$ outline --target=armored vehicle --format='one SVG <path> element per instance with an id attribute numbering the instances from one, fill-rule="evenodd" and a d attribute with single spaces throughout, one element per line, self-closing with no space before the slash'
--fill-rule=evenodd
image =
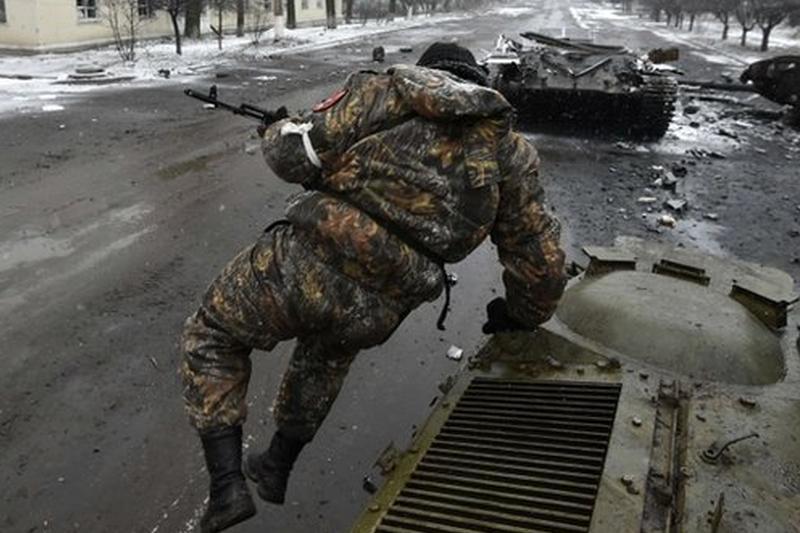
<path id="1" fill-rule="evenodd" d="M 532 333 L 498 333 L 461 367 L 407 449 L 381 464 L 390 474 L 354 527 L 352 533 L 583 532 L 601 533 L 656 532 L 734 532 L 785 533 L 800 531 L 800 361 L 798 350 L 798 317 L 793 279 L 778 270 L 624 237 L 612 247 L 587 247 L 588 267 L 571 281 L 554 318 Z"/>
<path id="2" fill-rule="evenodd" d="M 646 139 L 658 139 L 666 133 L 674 113 L 678 86 L 675 80 L 646 56 L 639 56 L 622 47 L 595 44 L 584 40 L 560 39 L 530 32 L 520 35 L 534 45 L 529 47 L 501 36 L 495 51 L 485 59 L 491 73 L 492 84 L 512 103 L 527 122 L 548 123 L 567 121 L 585 128 L 622 127 L 626 133 Z"/>
<path id="3" fill-rule="evenodd" d="M 768 99 L 781 105 L 790 105 L 800 110 L 800 56 L 785 55 L 752 63 L 742 74 L 739 80 L 743 83 L 752 83 L 756 92 Z"/>

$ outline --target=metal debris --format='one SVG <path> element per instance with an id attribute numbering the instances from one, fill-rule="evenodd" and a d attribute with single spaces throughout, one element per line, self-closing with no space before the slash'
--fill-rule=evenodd
<path id="1" fill-rule="evenodd" d="M 650 204 L 655 203 L 657 202 L 657 198 L 650 196 L 642 196 L 637 199 L 637 202 L 641 204 Z"/>
<path id="2" fill-rule="evenodd" d="M 456 377 L 451 375 L 452 376 L 448 376 L 446 380 L 438 384 L 438 388 L 443 394 L 447 394 L 451 390 L 454 385 L 456 381 Z"/>
<path id="3" fill-rule="evenodd" d="M 399 453 L 392 441 L 383 451 L 376 461 L 374 465 L 380 468 L 382 475 L 387 475 L 395 469 L 397 461 L 399 457 Z"/>
<path id="4" fill-rule="evenodd" d="M 447 352 L 447 357 L 452 360 L 459 361 L 463 358 L 463 349 L 460 348 L 454 345 L 451 345 Z"/>
<path id="5" fill-rule="evenodd" d="M 751 408 L 756 407 L 757 403 L 754 399 L 746 397 L 740 397 L 738 401 L 742 405 L 746 407 Z"/>
<path id="6" fill-rule="evenodd" d="M 677 220 L 670 215 L 664 214 L 666 215 L 661 215 L 658 219 L 658 223 L 663 226 L 674 228 L 677 224 Z"/>
<path id="7" fill-rule="evenodd" d="M 664 202 L 664 206 L 676 212 L 681 213 L 686 210 L 688 204 L 686 200 L 678 199 L 672 199 Z"/>
<path id="8" fill-rule="evenodd" d="M 375 484 L 369 476 L 364 476 L 362 483 L 362 487 L 367 493 L 371 494 L 375 494 L 378 489 L 377 485 Z"/>

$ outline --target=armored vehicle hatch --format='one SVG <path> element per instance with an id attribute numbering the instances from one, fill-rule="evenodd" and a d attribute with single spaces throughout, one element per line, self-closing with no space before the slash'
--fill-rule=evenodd
<path id="1" fill-rule="evenodd" d="M 800 361 L 798 350 L 798 312 L 791 307 L 796 300 L 792 278 L 777 270 L 624 238 L 611 248 L 586 248 L 590 261 L 585 272 L 571 281 L 555 317 L 533 334 L 497 334 L 466 362 L 407 449 L 393 463 L 384 484 L 354 526 L 352 532 L 593 532 L 791 532 L 800 524 Z"/>

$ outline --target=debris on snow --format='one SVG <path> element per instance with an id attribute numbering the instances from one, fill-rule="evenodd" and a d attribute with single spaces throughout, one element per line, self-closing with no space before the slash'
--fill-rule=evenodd
<path id="1" fill-rule="evenodd" d="M 663 226 L 673 228 L 677 225 L 677 220 L 672 216 L 667 214 L 663 214 L 658 219 L 658 223 Z"/>
<path id="2" fill-rule="evenodd" d="M 447 352 L 447 358 L 456 361 L 460 361 L 463 356 L 463 349 L 460 348 L 454 345 L 451 345 Z"/>
<path id="3" fill-rule="evenodd" d="M 676 212 L 680 213 L 686 210 L 687 206 L 687 200 L 672 199 L 664 202 L 664 206 Z"/>

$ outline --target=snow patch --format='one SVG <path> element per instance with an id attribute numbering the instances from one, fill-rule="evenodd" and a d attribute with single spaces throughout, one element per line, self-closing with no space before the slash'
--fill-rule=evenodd
<path id="1" fill-rule="evenodd" d="M 486 14 L 489 15 L 496 15 L 512 17 L 518 17 L 524 15 L 530 15 L 534 13 L 537 9 L 533 7 L 507 7 L 499 7 L 488 10 Z"/>
<path id="2" fill-rule="evenodd" d="M 226 36 L 220 51 L 216 40 L 210 39 L 184 41 L 182 56 L 175 55 L 174 44 L 168 40 L 142 42 L 137 49 L 137 59 L 134 63 L 122 62 L 113 46 L 71 53 L 50 53 L 28 56 L 0 56 L 0 114 L 35 112 L 40 110 L 34 100 L 49 100 L 93 92 L 115 90 L 121 87 L 184 84 L 206 75 L 211 71 L 240 66 L 243 61 L 260 61 L 274 55 L 287 55 L 323 49 L 399 30 L 436 26 L 444 23 L 470 19 L 482 13 L 448 13 L 429 16 L 421 15 L 410 18 L 396 18 L 391 21 L 371 21 L 366 24 L 341 25 L 332 31 L 320 26 L 287 30 L 286 38 L 275 44 L 273 30 L 264 32 L 259 44 L 254 44 L 252 34 L 241 37 Z M 76 68 L 87 66 L 104 69 L 110 77 L 133 77 L 133 80 L 107 85 L 70 85 L 69 75 L 74 73 Z M 274 81 L 279 78 L 272 73 L 263 77 L 258 81 Z"/>
<path id="3" fill-rule="evenodd" d="M 56 104 L 50 104 L 42 106 L 42 111 L 47 112 L 51 112 L 62 111 L 65 109 L 63 106 Z"/>

